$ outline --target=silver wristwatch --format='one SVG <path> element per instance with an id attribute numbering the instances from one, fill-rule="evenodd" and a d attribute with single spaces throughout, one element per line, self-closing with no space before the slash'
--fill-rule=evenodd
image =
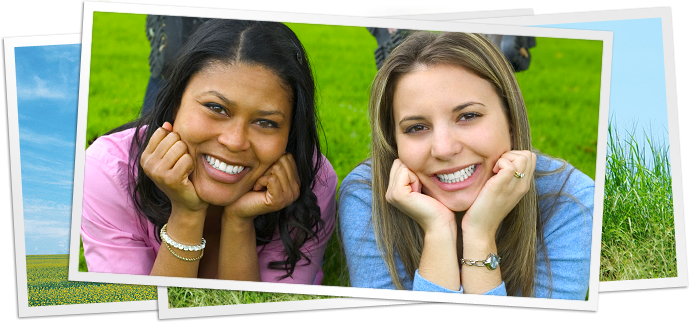
<path id="1" fill-rule="evenodd" d="M 493 253 L 490 253 L 486 260 L 476 260 L 460 259 L 460 262 L 465 265 L 482 267 L 486 267 L 491 270 L 495 270 L 499 266 L 501 258 L 497 255 Z"/>

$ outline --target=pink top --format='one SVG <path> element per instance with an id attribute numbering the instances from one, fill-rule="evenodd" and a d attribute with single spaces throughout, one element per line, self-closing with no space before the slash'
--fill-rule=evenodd
<path id="1" fill-rule="evenodd" d="M 157 242 L 153 224 L 137 214 L 127 190 L 128 182 L 129 149 L 135 129 L 128 129 L 121 132 L 101 137 L 86 150 L 81 229 L 85 257 L 90 272 L 149 275 L 161 244 Z M 274 240 L 265 245 L 257 247 L 261 280 L 265 282 L 320 284 L 323 277 L 321 265 L 327 243 L 334 229 L 335 221 L 335 197 L 337 182 L 337 176 L 327 159 L 322 155 L 322 166 L 315 179 L 315 187 L 313 191 L 317 198 L 324 224 L 317 234 L 319 239 L 308 240 L 300 249 L 312 260 L 309 265 L 304 257 L 297 263 L 292 277 L 278 280 L 286 271 L 268 269 L 268 264 L 272 261 L 285 260 L 284 247 L 276 231 Z"/>

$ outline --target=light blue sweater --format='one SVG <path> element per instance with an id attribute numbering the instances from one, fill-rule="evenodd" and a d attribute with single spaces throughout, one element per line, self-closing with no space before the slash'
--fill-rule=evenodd
<path id="1" fill-rule="evenodd" d="M 594 181 L 575 168 L 571 174 L 572 165 L 567 165 L 566 170 L 555 174 L 536 178 L 537 193 L 540 197 L 539 206 L 543 219 L 554 204 L 554 198 L 542 198 L 543 194 L 556 193 L 567 182 L 551 216 L 544 224 L 544 239 L 550 264 L 553 288 L 550 294 L 550 283 L 543 251 L 538 247 L 537 270 L 534 287 L 534 296 L 543 298 L 574 299 L 584 300 L 589 286 L 590 259 L 592 235 L 592 220 L 594 193 Z M 352 287 L 395 289 L 388 270 L 377 246 L 371 220 L 371 187 L 367 183 L 371 183 L 371 170 L 368 164 L 360 164 L 342 181 L 338 206 L 340 226 Z M 402 263 L 396 254 L 396 266 L 404 288 L 410 290 L 463 293 L 462 286 L 459 291 L 452 291 L 437 285 L 421 277 L 417 271 L 412 279 L 407 275 Z M 543 156 L 538 156 L 536 170 L 541 172 L 557 169 L 563 163 Z M 485 294 L 490 295 L 506 295 L 505 282 Z"/>

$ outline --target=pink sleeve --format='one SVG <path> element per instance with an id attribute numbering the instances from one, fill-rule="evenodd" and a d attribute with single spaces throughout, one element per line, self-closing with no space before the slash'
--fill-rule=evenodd
<path id="1" fill-rule="evenodd" d="M 87 265 L 90 272 L 117 273 L 149 275 L 159 247 L 155 239 L 151 242 L 151 236 L 146 232 L 153 232 L 153 225 L 148 221 L 144 221 L 137 215 L 127 192 L 128 143 L 116 141 L 117 137 L 112 135 L 100 138 L 87 150 L 84 171 L 84 189 L 82 209 L 81 232 Z"/>
<path id="2" fill-rule="evenodd" d="M 268 269 L 268 264 L 273 261 L 285 260 L 284 247 L 280 239 L 272 241 L 263 247 L 259 254 L 259 264 L 261 279 L 265 282 L 293 283 L 304 284 L 320 284 L 323 278 L 322 261 L 327 244 L 333 232 L 335 224 L 335 197 L 337 185 L 337 176 L 328 160 L 322 155 L 322 165 L 315 179 L 316 184 L 313 190 L 320 208 L 323 225 L 317 233 L 318 239 L 310 239 L 300 249 L 311 259 L 309 264 L 305 258 L 298 261 L 292 276 L 281 280 L 281 276 L 285 275 L 285 271 Z"/>

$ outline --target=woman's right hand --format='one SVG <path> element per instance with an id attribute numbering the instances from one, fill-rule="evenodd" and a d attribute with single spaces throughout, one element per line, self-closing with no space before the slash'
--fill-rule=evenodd
<path id="1" fill-rule="evenodd" d="M 452 223 L 454 224 L 455 218 L 454 213 L 439 201 L 427 195 L 421 193 L 422 185 L 417 175 L 412 171 L 397 158 L 393 164 L 391 169 L 388 188 L 386 194 L 386 200 L 394 206 L 417 222 L 425 231 Z"/>
<path id="2" fill-rule="evenodd" d="M 196 212 L 205 210 L 209 204 L 200 199 L 197 194 L 192 182 L 189 178 L 194 169 L 194 162 L 192 157 L 188 152 L 187 146 L 173 130 L 172 126 L 169 122 L 165 122 L 162 126 L 155 131 L 141 156 L 140 163 L 144 171 L 152 180 L 156 185 L 171 201 L 173 208 L 182 208 L 189 211 Z"/>

